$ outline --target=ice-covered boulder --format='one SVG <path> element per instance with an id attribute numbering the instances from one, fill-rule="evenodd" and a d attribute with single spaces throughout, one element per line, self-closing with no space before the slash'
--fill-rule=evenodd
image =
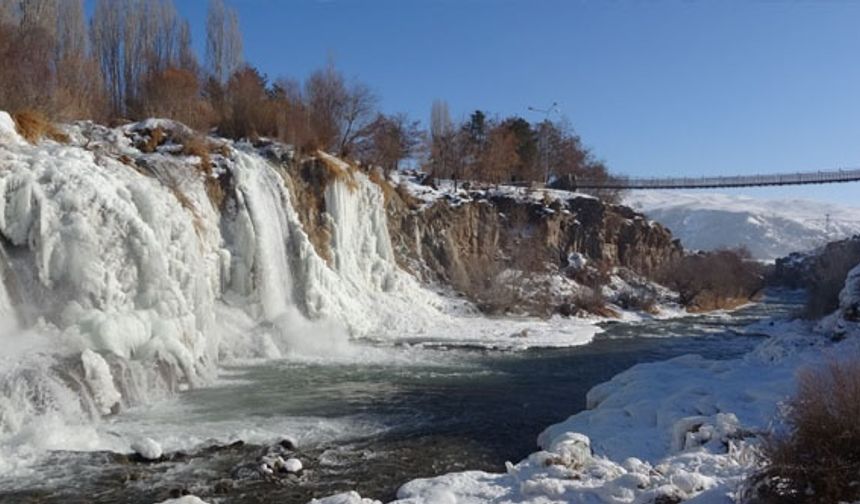
<path id="1" fill-rule="evenodd" d="M 132 443 L 131 448 L 135 453 L 145 460 L 152 461 L 159 460 L 163 454 L 163 450 L 159 443 L 150 438 L 144 438 Z"/>

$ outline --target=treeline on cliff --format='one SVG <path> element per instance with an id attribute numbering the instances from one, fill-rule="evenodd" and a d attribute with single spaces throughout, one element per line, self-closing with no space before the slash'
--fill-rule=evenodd
<path id="1" fill-rule="evenodd" d="M 96 0 L 89 20 L 85 14 L 83 0 L 1 0 L 0 13 L 0 109 L 54 121 L 89 119 L 110 124 L 150 117 L 172 118 L 203 132 L 213 131 L 228 138 L 274 138 L 294 146 L 302 153 L 320 149 L 391 171 L 407 159 L 416 161 L 435 178 L 489 182 L 569 181 L 576 179 L 603 180 L 611 177 L 604 163 L 595 157 L 565 120 L 532 123 L 521 117 L 494 117 L 479 109 L 460 121 L 452 120 L 445 101 L 433 102 L 429 129 L 404 114 L 384 114 L 378 109 L 379 96 L 364 83 L 348 79 L 331 63 L 311 73 L 303 81 L 283 76 L 272 80 L 244 60 L 238 14 L 221 0 L 210 0 L 206 21 L 205 52 L 202 63 L 192 47 L 190 23 L 179 15 L 173 0 Z M 599 196 L 617 200 L 617 191 L 604 191 Z"/>

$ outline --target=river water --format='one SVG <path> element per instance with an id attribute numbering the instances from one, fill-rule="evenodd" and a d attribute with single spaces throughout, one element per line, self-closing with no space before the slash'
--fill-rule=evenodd
<path id="1" fill-rule="evenodd" d="M 106 422 L 103 429 L 123 436 L 144 435 L 158 440 L 172 454 L 172 461 L 144 465 L 110 453 L 53 453 L 33 478 L 0 479 L 0 502 L 120 502 L 153 503 L 187 491 L 213 502 L 306 502 L 311 498 L 354 489 L 364 496 L 389 501 L 407 480 L 461 470 L 502 471 L 506 460 L 517 461 L 536 449 L 535 439 L 544 428 L 584 409 L 587 390 L 633 365 L 693 353 L 716 359 L 734 358 L 750 350 L 763 337 L 740 330 L 748 324 L 769 317 L 781 318 L 796 310 L 799 297 L 776 292 L 762 302 L 729 315 L 710 315 L 669 320 L 607 324 L 591 344 L 575 347 L 505 351 L 427 342 L 418 345 L 399 343 L 361 347 L 350 360 L 295 359 L 226 367 L 215 386 L 186 392 L 169 401 L 128 411 Z M 282 478 L 248 477 L 236 471 L 240 466 L 257 467 L 260 454 L 281 435 L 293 436 L 298 444 L 296 455 L 306 466 L 302 475 Z"/>

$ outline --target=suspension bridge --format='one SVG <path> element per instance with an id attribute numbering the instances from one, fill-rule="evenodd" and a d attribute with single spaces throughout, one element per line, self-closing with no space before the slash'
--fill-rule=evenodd
<path id="1" fill-rule="evenodd" d="M 638 178 L 617 177 L 604 180 L 571 179 L 567 185 L 577 189 L 626 189 L 630 190 L 653 189 L 700 189 L 798 185 L 821 184 L 856 182 L 860 181 L 860 169 L 841 169 L 837 170 L 757 175 L 698 177 Z"/>

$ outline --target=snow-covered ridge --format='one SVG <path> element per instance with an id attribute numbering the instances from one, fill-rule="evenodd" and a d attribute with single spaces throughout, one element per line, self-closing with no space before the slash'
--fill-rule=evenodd
<path id="1" fill-rule="evenodd" d="M 686 248 L 705 250 L 745 245 L 757 259 L 772 260 L 795 252 L 812 250 L 828 242 L 860 233 L 860 208 L 802 200 L 770 200 L 710 193 L 683 193 L 672 191 L 630 191 L 626 203 L 666 226 L 680 239 Z"/>

